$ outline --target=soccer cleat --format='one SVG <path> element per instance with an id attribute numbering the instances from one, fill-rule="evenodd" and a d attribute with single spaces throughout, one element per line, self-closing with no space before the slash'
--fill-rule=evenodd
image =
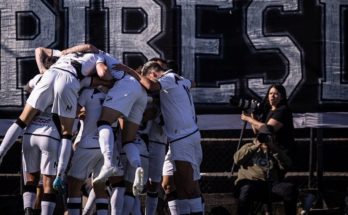
<path id="1" fill-rule="evenodd" d="M 93 183 L 105 183 L 108 178 L 109 177 L 115 175 L 116 175 L 117 172 L 117 168 L 115 167 L 109 166 L 105 166 L 103 165 L 99 174 L 96 178 L 93 179 Z"/>
<path id="2" fill-rule="evenodd" d="M 142 193 L 144 186 L 144 171 L 142 167 L 138 167 L 135 172 L 135 176 L 133 186 L 133 195 L 136 196 L 140 195 Z"/>

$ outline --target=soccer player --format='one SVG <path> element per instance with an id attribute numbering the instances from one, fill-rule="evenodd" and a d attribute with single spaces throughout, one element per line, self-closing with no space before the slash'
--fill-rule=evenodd
<path id="1" fill-rule="evenodd" d="M 72 158 L 71 165 L 68 175 L 68 186 L 69 190 L 68 201 L 68 210 L 71 215 L 80 214 L 81 204 L 81 195 L 80 190 L 85 181 L 91 173 L 95 177 L 99 172 L 103 164 L 103 156 L 101 152 L 98 140 L 98 131 L 96 123 L 99 118 L 101 111 L 103 102 L 105 98 L 106 94 L 97 88 L 96 89 L 90 88 L 85 88 L 82 92 L 79 98 L 79 105 L 85 108 L 86 114 L 85 116 L 83 129 L 80 141 Z M 107 213 L 109 203 L 109 199 L 105 191 L 105 185 L 103 186 L 95 187 L 93 188 L 96 194 L 96 204 L 97 214 Z M 118 169 L 123 169 L 119 165 Z M 117 156 L 113 157 L 117 159 Z"/>
<path id="2" fill-rule="evenodd" d="M 114 145 L 114 138 L 111 125 L 115 122 L 119 120 L 122 136 L 122 148 L 125 153 L 130 164 L 135 168 L 137 177 L 135 178 L 141 178 L 144 174 L 139 153 L 134 142 L 136 138 L 136 134 L 144 112 L 147 102 L 147 94 L 144 88 L 140 85 L 138 81 L 120 69 L 121 70 L 112 70 L 111 71 L 113 78 L 117 80 L 112 88 L 109 90 L 103 105 L 102 113 L 98 122 L 99 137 L 99 141 L 104 157 L 104 164 L 100 173 L 97 178 L 94 179 L 93 183 L 103 183 L 106 179 L 118 171 L 111 165 L 112 157 L 112 153 Z M 113 57 L 106 53 L 104 53 L 105 65 L 106 68 L 111 68 L 115 65 L 123 65 Z M 143 189 L 144 184 L 142 184 L 143 180 L 134 180 L 133 190 L 135 195 L 139 194 Z"/>
<path id="3" fill-rule="evenodd" d="M 23 158 L 23 171 L 25 180 L 23 198 L 23 202 L 25 214 L 29 214 L 33 213 L 34 205 L 36 197 L 36 188 L 40 179 L 40 174 L 42 174 L 43 186 L 43 190 L 44 192 L 42 196 L 41 207 L 41 214 L 46 215 L 52 215 L 54 211 L 56 203 L 56 195 L 53 189 L 53 181 L 57 171 L 56 166 L 58 159 L 58 154 L 60 142 L 60 132 L 57 126 L 59 126 L 58 118 L 51 114 L 51 107 L 48 107 L 45 111 L 35 117 L 31 123 L 27 127 L 23 136 L 22 144 Z M 28 82 L 26 89 L 30 92 L 40 80 L 43 74 L 39 74 Z"/>
<path id="4" fill-rule="evenodd" d="M 171 151 L 172 159 L 175 169 L 174 176 L 176 189 L 177 189 L 180 214 L 188 214 L 192 213 L 199 214 L 203 214 L 203 210 L 201 198 L 201 193 L 198 181 L 200 178 L 200 165 L 202 160 L 201 137 L 196 121 L 195 109 L 190 90 L 192 86 L 192 82 L 178 75 L 170 70 L 166 72 L 157 62 L 147 62 L 142 69 L 142 76 L 129 68 L 125 70 L 137 79 L 147 90 L 156 91 L 160 90 L 160 103 L 161 111 L 163 115 L 165 131 L 169 141 L 169 147 Z"/>

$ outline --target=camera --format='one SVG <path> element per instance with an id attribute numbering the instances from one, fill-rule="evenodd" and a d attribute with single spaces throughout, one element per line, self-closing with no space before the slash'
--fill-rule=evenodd
<path id="1" fill-rule="evenodd" d="M 249 113 L 259 114 L 261 111 L 261 102 L 257 101 L 259 100 L 252 99 L 248 99 L 237 96 L 231 96 L 230 100 L 230 104 L 243 110 Z"/>

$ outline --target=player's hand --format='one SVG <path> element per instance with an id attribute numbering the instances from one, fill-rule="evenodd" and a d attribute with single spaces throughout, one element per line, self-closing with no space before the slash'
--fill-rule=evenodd
<path id="1" fill-rule="evenodd" d="M 57 176 L 54 181 L 53 184 L 53 188 L 58 191 L 66 190 L 65 189 L 64 183 L 60 176 Z"/>

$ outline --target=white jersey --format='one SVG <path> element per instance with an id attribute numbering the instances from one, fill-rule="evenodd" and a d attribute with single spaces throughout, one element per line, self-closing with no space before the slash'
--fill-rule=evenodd
<path id="1" fill-rule="evenodd" d="M 83 90 L 79 98 L 79 104 L 86 109 L 86 117 L 84 120 L 84 125 L 82 133 L 80 142 L 78 146 L 80 148 L 100 148 L 98 141 L 99 137 L 98 133 L 97 122 L 100 116 L 102 108 L 102 105 L 106 95 L 98 90 L 96 89 L 92 89 L 88 88 Z"/>
<path id="2" fill-rule="evenodd" d="M 100 50 L 100 54 L 97 63 L 101 62 L 107 65 L 108 69 L 110 70 L 113 77 L 114 78 L 117 80 L 121 79 L 128 74 L 123 71 L 121 71 L 113 69 L 114 65 L 122 63 L 120 61 L 112 56 L 108 53 L 101 51 Z"/>
<path id="3" fill-rule="evenodd" d="M 194 105 L 192 97 L 190 93 L 191 81 L 182 77 L 177 74 L 167 71 L 162 77 L 158 79 L 161 86 L 160 95 L 161 113 L 163 114 L 164 122 L 164 127 L 169 140 L 172 141 L 185 136 L 199 129 L 196 123 L 196 118 Z"/>
<path id="4" fill-rule="evenodd" d="M 83 76 L 89 76 L 96 73 L 96 62 L 101 59 L 102 55 L 99 53 L 84 53 L 76 52 L 78 53 L 73 53 L 65 55 L 60 57 L 55 64 L 50 67 L 55 68 L 66 70 L 71 72 L 76 76 L 80 78 L 81 74 Z M 80 64 L 80 68 L 78 69 L 74 66 L 73 61 L 75 61 L 79 63 Z"/>

